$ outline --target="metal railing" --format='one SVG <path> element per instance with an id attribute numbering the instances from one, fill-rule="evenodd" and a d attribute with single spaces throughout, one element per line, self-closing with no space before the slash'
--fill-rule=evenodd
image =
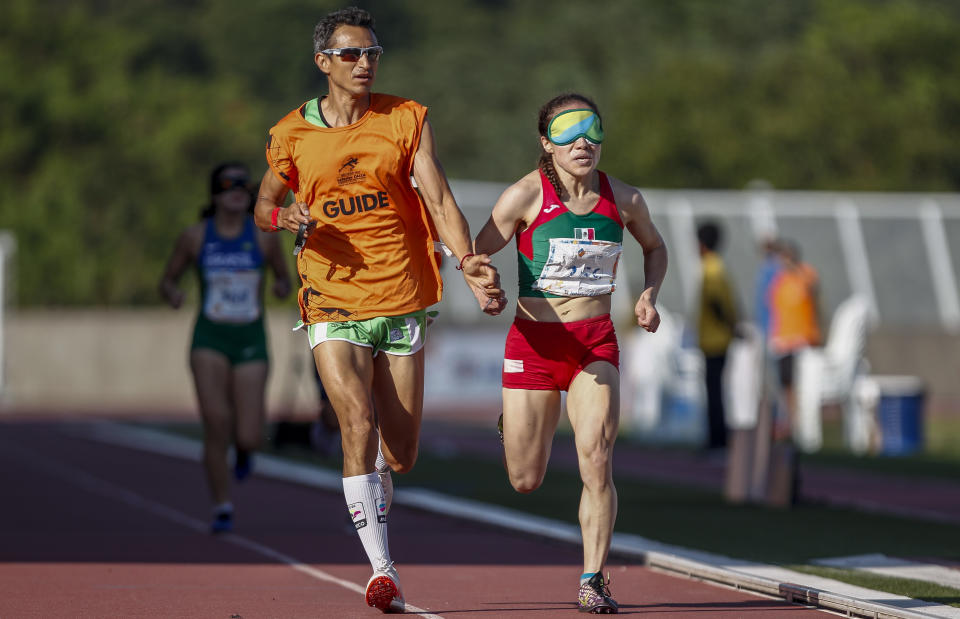
<path id="1" fill-rule="evenodd" d="M 960 267 L 960 194 L 784 191 L 766 190 L 720 191 L 643 189 L 643 194 L 670 251 L 670 269 L 659 299 L 663 306 L 686 317 L 693 316 L 699 280 L 699 262 L 695 232 L 698 221 L 712 218 L 722 226 L 725 238 L 721 252 L 734 281 L 743 315 L 749 318 L 753 315 L 754 276 L 760 261 L 759 240 L 772 234 L 793 240 L 801 249 L 803 260 L 815 267 L 820 274 L 822 319 L 826 323 L 840 302 L 856 293 L 868 299 L 881 328 L 912 328 L 960 333 L 960 296 L 956 278 Z M 479 230 L 506 184 L 474 181 L 451 181 L 453 191 L 475 234 Z M 618 290 L 614 295 L 614 312 L 630 312 L 636 291 L 643 285 L 642 255 L 638 244 L 626 241 L 618 275 Z M 472 323 L 482 320 L 472 299 L 450 294 L 455 321 Z M 510 244 L 495 259 L 509 292 L 516 278 L 515 252 Z M 456 278 L 447 278 L 449 285 L 459 288 Z"/>

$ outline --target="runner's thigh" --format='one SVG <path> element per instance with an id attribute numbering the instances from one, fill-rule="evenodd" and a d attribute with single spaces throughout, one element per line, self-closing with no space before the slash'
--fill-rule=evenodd
<path id="1" fill-rule="evenodd" d="M 329 340 L 322 342 L 313 348 L 313 354 L 320 377 L 339 421 L 343 429 L 359 424 L 373 424 L 373 408 L 370 396 L 370 390 L 373 378 L 373 360 L 371 348 L 339 340 Z"/>
<path id="2" fill-rule="evenodd" d="M 585 449 L 604 448 L 610 447 L 615 439 L 619 424 L 619 370 L 607 361 L 594 361 L 578 373 L 571 382 L 567 400 L 567 412 L 574 430 L 577 449 L 582 454 Z"/>
<path id="3" fill-rule="evenodd" d="M 373 390 L 375 406 L 381 431 L 387 435 L 412 435 L 418 434 L 422 415 L 424 386 L 424 352 L 422 348 L 415 353 L 408 355 L 395 355 L 382 352 L 374 359 L 374 371 Z"/>
<path id="4" fill-rule="evenodd" d="M 508 469 L 512 475 L 526 471 L 539 472 L 541 477 L 546 468 L 554 435 L 560 416 L 561 392 L 553 390 L 505 389 L 503 390 L 503 416 L 504 450 Z"/>

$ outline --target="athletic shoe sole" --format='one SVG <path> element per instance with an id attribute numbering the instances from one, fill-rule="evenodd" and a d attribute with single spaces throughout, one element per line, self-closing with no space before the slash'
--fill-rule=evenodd
<path id="1" fill-rule="evenodd" d="M 580 607 L 579 612 L 591 614 L 618 614 L 618 610 L 614 607 L 608 606 L 599 606 L 591 609 L 581 608 Z"/>
<path id="2" fill-rule="evenodd" d="M 398 597 L 400 594 L 397 584 L 388 576 L 375 574 L 368 583 L 366 589 L 365 598 L 368 605 L 378 609 L 385 613 L 400 613 L 404 612 L 405 604 L 403 600 Z"/>

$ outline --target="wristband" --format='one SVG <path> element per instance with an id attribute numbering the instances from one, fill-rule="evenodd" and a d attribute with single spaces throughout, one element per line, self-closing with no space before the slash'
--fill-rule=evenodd
<path id="1" fill-rule="evenodd" d="M 463 263 L 467 258 L 477 255 L 473 253 L 466 253 L 461 259 L 459 265 L 455 268 L 458 270 L 463 270 Z"/>
<path id="2" fill-rule="evenodd" d="M 278 218 L 279 212 L 281 207 L 276 207 L 272 210 L 271 219 L 271 226 L 273 230 L 279 230 L 282 228 L 278 224 Z"/>

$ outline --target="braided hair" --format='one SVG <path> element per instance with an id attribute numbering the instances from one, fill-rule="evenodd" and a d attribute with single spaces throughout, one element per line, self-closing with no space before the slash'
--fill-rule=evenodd
<path id="1" fill-rule="evenodd" d="M 580 102 L 600 116 L 598 106 L 588 97 L 578 93 L 571 92 L 559 95 L 551 99 L 540 108 L 538 119 L 538 131 L 540 136 L 546 137 L 549 123 L 557 109 L 571 102 Z M 563 188 L 553 163 L 552 155 L 545 150 L 541 144 L 541 151 L 537 166 L 545 175 L 555 190 L 558 196 L 562 198 Z"/>

